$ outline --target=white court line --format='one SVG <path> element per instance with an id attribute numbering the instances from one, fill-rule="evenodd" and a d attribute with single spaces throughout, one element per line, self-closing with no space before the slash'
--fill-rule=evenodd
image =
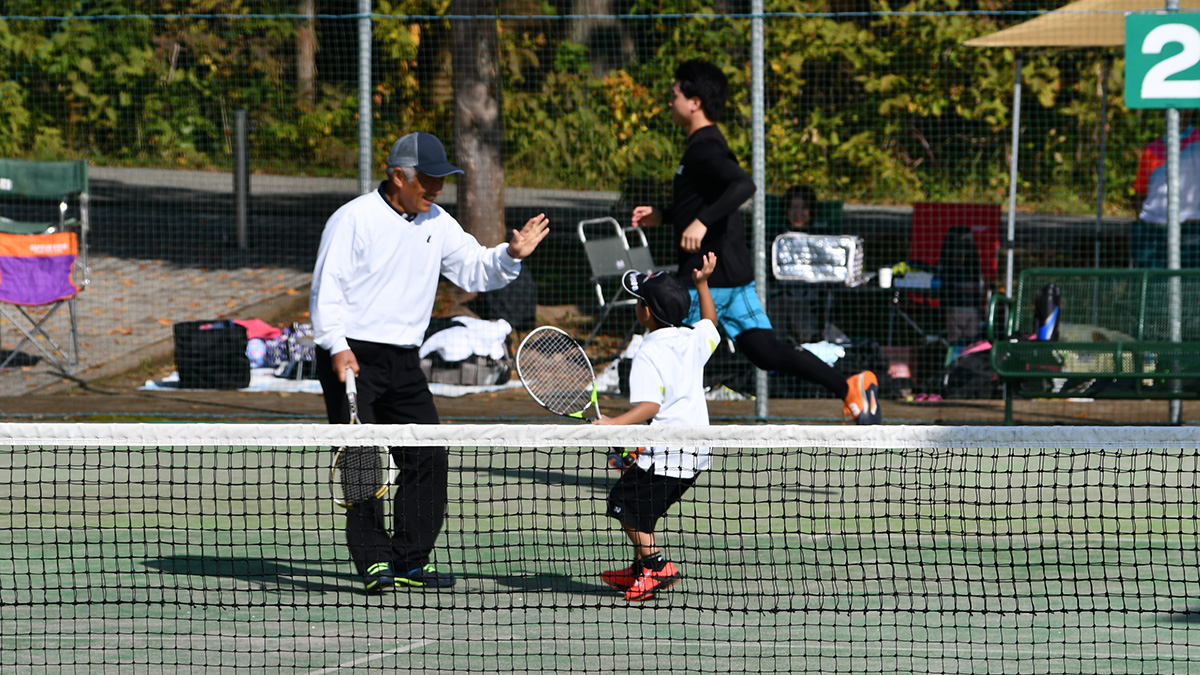
<path id="1" fill-rule="evenodd" d="M 389 656 L 406 652 L 422 647 L 436 641 L 434 640 L 418 640 L 401 647 L 377 654 L 365 657 L 335 666 L 307 673 L 306 675 L 322 675 L 330 673 L 334 673 L 344 668 L 350 668 L 383 658 Z"/>
<path id="2" fill-rule="evenodd" d="M 658 637 L 647 640 L 648 645 L 668 644 L 673 647 L 722 650 L 757 648 L 766 656 L 783 652 L 793 655 L 822 656 L 830 658 L 891 658 L 909 656 L 916 658 L 944 659 L 954 662 L 970 659 L 1016 659 L 1029 660 L 1060 659 L 1103 659 L 1124 658 L 1157 663 L 1194 662 L 1200 654 L 1200 645 L 1176 642 L 1148 643 L 1135 645 L 1124 642 L 1124 631 L 1110 631 L 1102 637 L 1117 637 L 1117 642 L 1096 639 L 1089 642 L 1033 644 L 1027 641 L 1015 641 L 997 644 L 980 645 L 964 641 L 935 640 L 926 642 L 889 640 L 865 642 L 850 638 L 842 640 L 753 640 L 737 641 L 715 640 L 680 640 Z M 502 656 L 498 654 L 480 654 L 478 649 L 487 645 L 512 646 L 513 639 L 482 640 L 475 638 L 453 638 L 434 640 L 418 640 L 398 648 L 306 674 L 311 675 L 325 675 L 416 649 L 432 643 L 469 646 L 471 655 L 485 658 Z M 554 637 L 556 645 L 595 645 L 594 638 Z"/>
<path id="3" fill-rule="evenodd" d="M 729 649 L 751 647 L 778 653 L 781 647 L 792 654 L 799 650 L 846 658 L 883 658 L 907 655 L 932 658 L 998 658 L 1047 659 L 1068 658 L 1091 659 L 1131 658 L 1155 661 L 1193 660 L 1200 649 L 1200 645 L 1172 643 L 1138 644 L 1145 652 L 1136 650 L 1124 643 L 1063 643 L 1033 644 L 1026 642 L 980 645 L 967 642 L 933 641 L 924 643 L 899 641 L 874 641 L 869 643 L 853 640 L 757 640 L 735 641 L 711 640 L 674 640 L 669 638 L 655 637 L 644 641 L 648 645 L 666 643 L 678 647 Z M 488 640 L 455 638 L 435 641 L 442 644 L 469 645 L 475 648 L 485 645 L 512 645 L 512 640 Z M 596 640 L 564 636 L 553 639 L 558 644 L 594 644 Z M 386 656 L 382 654 L 306 675 L 314 675 L 334 672 L 338 669 Z"/>

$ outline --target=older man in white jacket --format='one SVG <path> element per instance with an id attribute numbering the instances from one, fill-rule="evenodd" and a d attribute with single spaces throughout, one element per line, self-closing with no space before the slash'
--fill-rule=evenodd
<path id="1" fill-rule="evenodd" d="M 356 373 L 360 420 L 365 423 L 402 424 L 438 424 L 438 414 L 420 365 L 418 350 L 430 321 L 440 274 L 471 293 L 495 290 L 518 278 L 522 259 L 531 254 L 548 233 L 548 222 L 543 213 L 531 218 L 506 244 L 485 248 L 434 202 L 448 175 L 463 172 L 448 162 L 443 144 L 431 133 L 413 132 L 396 141 L 387 158 L 387 179 L 374 191 L 346 203 L 328 219 L 321 240 L 312 283 L 310 310 L 317 346 L 317 366 L 330 423 L 349 423 L 349 410 L 344 385 L 346 369 Z M 391 448 L 399 470 L 394 493 L 393 532 L 387 533 L 382 499 L 357 505 L 347 511 L 346 534 L 350 553 L 369 593 L 384 591 L 397 585 L 432 588 L 453 586 L 455 577 L 435 569 L 429 558 L 443 524 L 447 497 L 447 454 L 444 448 Z"/>

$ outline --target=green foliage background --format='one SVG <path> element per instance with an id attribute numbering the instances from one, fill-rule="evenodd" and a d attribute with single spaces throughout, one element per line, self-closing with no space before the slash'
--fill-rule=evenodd
<path id="1" fill-rule="evenodd" d="M 93 163 L 196 168 L 228 167 L 233 110 L 251 111 L 254 168 L 270 172 L 351 175 L 355 171 L 357 42 L 354 0 L 317 2 L 318 75 L 314 98 L 298 97 L 294 63 L 300 18 L 295 0 L 6 0 L 0 27 L 0 155 L 35 158 L 88 157 Z M 909 203 L 918 199 L 1000 201 L 1006 198 L 1014 54 L 1007 50 L 967 49 L 961 42 L 1029 18 L 1029 13 L 1058 6 L 1042 0 L 961 2 L 926 0 L 892 4 L 882 0 L 766 2 L 768 189 L 774 193 L 803 180 L 825 196 L 875 203 Z M 502 71 L 508 184 L 546 188 L 619 189 L 629 178 L 670 175 L 684 139 L 664 111 L 674 67 L 685 58 L 713 59 L 730 75 L 733 99 L 723 126 L 736 153 L 749 163 L 749 6 L 674 0 L 624 0 L 613 5 L 632 48 L 571 40 L 572 3 L 506 0 L 497 6 Z M 1020 164 L 1022 205 L 1066 212 L 1094 211 L 1103 51 L 1047 51 L 1026 56 Z M 450 83 L 451 0 L 375 0 L 373 34 L 375 155 L 381 159 L 395 136 L 419 127 L 452 139 L 453 99 Z M 1121 103 L 1122 60 L 1115 57 L 1109 81 L 1107 176 L 1110 212 L 1126 208 L 1139 148 L 1163 130 L 1159 115 L 1126 110 Z M 597 72 L 597 49 L 617 65 Z"/>

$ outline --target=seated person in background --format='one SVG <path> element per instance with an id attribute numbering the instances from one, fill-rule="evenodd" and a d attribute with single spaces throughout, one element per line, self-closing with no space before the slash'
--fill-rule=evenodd
<path id="1" fill-rule="evenodd" d="M 940 255 L 938 275 L 942 283 L 939 299 L 945 318 L 946 341 L 951 345 L 968 343 L 978 340 L 983 329 L 983 315 L 987 294 L 986 286 L 979 261 L 979 256 L 970 227 L 966 226 L 953 226 L 947 232 Z"/>
<path id="2" fill-rule="evenodd" d="M 797 184 L 789 187 L 784 196 L 785 215 L 787 231 L 796 232 L 803 232 L 807 230 L 817 203 L 817 197 L 815 191 L 807 185 Z"/>
<path id="3" fill-rule="evenodd" d="M 1143 222 L 1162 225 L 1166 223 L 1166 162 L 1167 154 L 1165 134 L 1147 144 L 1141 152 L 1135 178 L 1133 204 L 1134 210 Z M 1200 137 L 1200 131 L 1195 130 L 1190 124 L 1191 110 L 1180 110 L 1180 131 L 1181 153 Z M 1143 207 L 1153 191 L 1154 197 L 1148 215 L 1142 216 L 1146 212 Z M 1186 176 L 1181 157 L 1181 183 L 1186 183 Z M 1151 180 L 1156 171 L 1160 174 L 1151 186 Z"/>
<path id="4" fill-rule="evenodd" d="M 768 203 L 766 213 L 766 245 L 769 252 L 772 243 L 777 236 L 790 232 L 807 233 L 818 203 L 815 191 L 806 184 L 797 184 L 788 188 L 778 203 Z"/>
<path id="5" fill-rule="evenodd" d="M 777 328 L 781 335 L 800 344 L 820 341 L 823 337 L 824 321 L 820 308 L 824 300 L 822 291 L 802 282 L 774 282 L 768 286 L 767 310 L 769 315 L 777 318 Z M 816 192 L 806 184 L 795 184 L 787 189 L 782 200 L 783 221 L 768 222 L 766 243 L 769 256 L 772 243 L 777 236 L 787 233 L 807 233 L 817 202 Z"/>
<path id="6" fill-rule="evenodd" d="M 1168 193 L 1165 137 L 1160 137 L 1145 147 L 1140 158 L 1134 185 L 1134 207 L 1138 212 L 1139 224 L 1135 225 L 1131 240 L 1131 254 L 1137 267 L 1166 267 L 1166 234 Z M 1181 227 L 1180 255 L 1182 268 L 1200 265 L 1200 142 L 1200 131 L 1187 124 L 1191 111 L 1181 111 L 1180 153 L 1179 170 L 1179 220 Z"/>

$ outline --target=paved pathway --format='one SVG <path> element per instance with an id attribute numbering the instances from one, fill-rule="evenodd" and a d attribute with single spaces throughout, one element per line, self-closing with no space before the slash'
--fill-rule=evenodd
<path id="1" fill-rule="evenodd" d="M 85 380 L 136 367 L 142 359 L 169 355 L 173 348 L 172 325 L 181 321 L 219 317 L 252 318 L 255 308 L 272 299 L 285 300 L 307 294 L 313 253 L 312 234 L 307 235 L 307 257 L 293 247 L 281 247 L 278 254 L 267 247 L 256 254 L 237 251 L 229 236 L 230 175 L 91 167 L 90 176 L 92 195 L 92 227 L 89 286 L 77 296 L 81 362 L 74 375 Z M 44 361 L 0 373 L 0 396 L 20 396 L 60 385 L 64 379 Z M 282 194 L 285 188 L 311 201 L 315 195 L 326 195 L 328 204 L 337 204 L 352 196 L 353 185 L 346 181 L 290 179 L 286 182 L 267 180 L 262 187 L 265 196 Z M 65 307 L 52 319 L 49 332 L 59 344 L 66 345 L 69 326 Z M 0 324 L 0 349 L 12 350 L 21 335 L 6 320 Z M 330 211 L 313 210 L 301 232 L 317 232 Z M 24 354 L 39 354 L 27 347 Z"/>
<path id="2" fill-rule="evenodd" d="M 249 267 L 220 270 L 180 267 L 162 261 L 100 257 L 91 259 L 92 283 L 78 298 L 81 362 L 76 374 L 83 379 L 117 369 L 134 368 L 141 359 L 161 355 L 162 345 L 171 345 L 173 324 L 181 321 L 219 317 L 254 318 L 241 313 L 257 303 L 276 297 L 306 294 L 311 274 L 296 269 L 263 267 Z M 62 378 L 44 362 L 0 373 L 0 396 L 19 396 L 60 382 Z M 52 320 L 51 334 L 60 345 L 67 345 L 68 323 L 64 307 Z M 5 349 L 14 347 L 19 336 L 11 325 L 6 322 L 0 331 Z"/>
<path id="3" fill-rule="evenodd" d="M 74 376 L 87 380 L 136 367 L 142 359 L 169 355 L 173 350 L 172 325 L 180 321 L 221 317 L 254 318 L 266 303 L 294 300 L 296 295 L 306 295 L 321 229 L 331 212 L 355 195 L 357 180 L 252 175 L 248 250 L 237 249 L 230 173 L 127 168 L 91 167 L 89 173 L 92 197 L 91 284 L 77 297 L 82 358 Z M 602 213 L 618 196 L 614 193 L 514 189 L 507 194 L 508 205 L 519 219 L 525 211 Z M 0 372 L 0 397 L 20 396 L 61 386 L 63 378 L 45 362 Z M 65 307 L 52 321 L 48 331 L 59 344 L 67 345 L 68 323 Z M 5 320 L 0 323 L 0 349 L 12 349 L 22 336 Z M 451 204 L 456 200 L 454 185 L 448 186 L 440 201 Z M 560 228 L 557 237 L 573 236 L 567 228 Z M 559 223 L 572 218 L 561 214 Z"/>

